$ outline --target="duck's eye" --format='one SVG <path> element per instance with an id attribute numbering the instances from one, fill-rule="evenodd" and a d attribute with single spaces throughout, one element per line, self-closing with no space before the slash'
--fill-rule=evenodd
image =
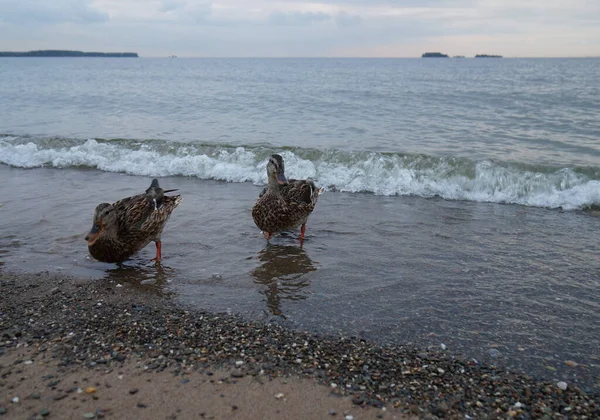
<path id="1" fill-rule="evenodd" d="M 94 223 L 94 229 L 98 230 L 102 227 L 100 225 L 96 223 L 95 225 Z"/>

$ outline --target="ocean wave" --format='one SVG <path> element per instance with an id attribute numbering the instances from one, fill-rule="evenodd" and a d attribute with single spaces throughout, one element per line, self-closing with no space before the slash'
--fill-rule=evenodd
<path id="1" fill-rule="evenodd" d="M 170 142 L 158 140 L 94 139 L 34 138 L 23 136 L 0 135 L 0 162 L 11 166 L 24 168 L 45 167 L 65 168 L 86 167 L 107 171 L 154 177 L 175 176 L 188 176 L 232 182 L 251 182 L 258 185 L 266 184 L 266 160 L 271 153 L 278 152 L 284 156 L 288 178 L 312 178 L 328 190 L 352 193 L 364 192 L 389 196 L 415 195 L 425 197 L 441 197 L 447 199 L 516 204 L 569 210 L 586 208 L 600 204 L 600 172 L 598 168 L 562 168 L 461 158 L 362 151 L 319 150 L 288 147 L 280 149 L 264 146 L 241 146 L 217 144 L 197 144 Z"/>

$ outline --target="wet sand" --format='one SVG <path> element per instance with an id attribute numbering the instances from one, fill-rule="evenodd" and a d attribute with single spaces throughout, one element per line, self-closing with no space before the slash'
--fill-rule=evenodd
<path id="1" fill-rule="evenodd" d="M 188 309 L 157 295 L 138 295 L 135 288 L 41 273 L 37 275 L 18 275 L 3 273 L 0 277 L 0 360 L 2 397 L 0 404 L 8 418 L 42 418 L 48 412 L 55 418 L 137 418 L 203 418 L 272 418 L 387 418 L 449 418 L 482 417 L 555 418 L 598 418 L 600 412 L 594 395 L 588 395 L 575 386 L 544 382 L 489 366 L 475 365 L 438 354 L 400 346 L 382 347 L 358 338 L 317 335 L 286 329 L 274 324 L 250 322 L 234 316 Z"/>
<path id="2" fill-rule="evenodd" d="M 49 413 L 51 418 L 70 419 L 96 418 L 133 419 L 190 419 L 194 418 L 215 419 L 243 418 L 248 419 L 320 419 L 330 416 L 338 418 L 352 415 L 354 419 L 382 417 L 385 411 L 373 408 L 362 408 L 353 404 L 350 397 L 341 397 L 331 394 L 327 388 L 313 380 L 294 377 L 282 377 L 272 378 L 257 376 L 232 377 L 232 370 L 217 370 L 213 372 L 190 372 L 184 375 L 175 375 L 171 372 L 145 369 L 143 362 L 126 361 L 115 366 L 111 364 L 92 368 L 77 366 L 61 366 L 57 360 L 31 348 L 18 348 L 0 357 L 4 395 L 1 406 L 7 408 L 6 418 L 32 418 Z M 399 419 L 410 418 L 399 413 L 384 416 Z M 15 397 L 20 398 L 18 403 L 8 402 Z"/>

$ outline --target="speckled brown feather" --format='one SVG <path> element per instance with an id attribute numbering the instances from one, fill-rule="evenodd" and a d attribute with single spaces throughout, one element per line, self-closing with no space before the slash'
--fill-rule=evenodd
<path id="1" fill-rule="evenodd" d="M 252 210 L 252 214 L 255 224 L 264 232 L 275 233 L 295 228 L 305 223 L 317 203 L 318 197 L 322 190 L 316 187 L 314 183 L 310 180 L 296 180 L 290 179 L 286 185 L 276 186 L 268 186 L 262 191 Z"/>
<path id="2" fill-rule="evenodd" d="M 94 243 L 88 247 L 90 253 L 95 259 L 106 262 L 122 262 L 146 246 L 153 241 L 160 241 L 162 231 L 171 214 L 181 201 L 181 195 L 163 197 L 161 207 L 154 209 L 154 203 L 149 203 L 147 194 L 141 194 L 120 200 L 112 204 L 116 215 L 116 228 L 112 228 L 115 233 L 102 233 Z"/>

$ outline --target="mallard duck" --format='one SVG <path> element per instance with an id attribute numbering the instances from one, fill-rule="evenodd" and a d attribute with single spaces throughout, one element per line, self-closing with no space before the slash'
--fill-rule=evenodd
<path id="1" fill-rule="evenodd" d="M 323 188 L 317 188 L 311 179 L 304 180 L 286 179 L 283 158 L 277 154 L 272 154 L 267 164 L 268 186 L 262 191 L 252 210 L 252 215 L 255 223 L 263 232 L 265 238 L 269 240 L 274 233 L 295 228 L 301 226 L 300 241 L 302 245 L 305 233 L 307 220 L 316 205 L 319 195 L 323 192 Z"/>
<path id="2" fill-rule="evenodd" d="M 166 223 L 172 212 L 179 204 L 182 199 L 180 195 L 168 196 L 164 194 L 175 190 L 164 190 L 160 187 L 157 179 L 153 179 L 151 184 L 145 193 L 122 199 L 112 204 L 106 203 L 99 204 L 95 209 L 92 228 L 85 238 L 90 253 L 95 259 L 105 262 L 122 262 L 145 247 L 153 240 L 156 244 L 156 256 L 153 260 L 160 264 L 162 258 L 161 251 L 161 234 Z"/>

